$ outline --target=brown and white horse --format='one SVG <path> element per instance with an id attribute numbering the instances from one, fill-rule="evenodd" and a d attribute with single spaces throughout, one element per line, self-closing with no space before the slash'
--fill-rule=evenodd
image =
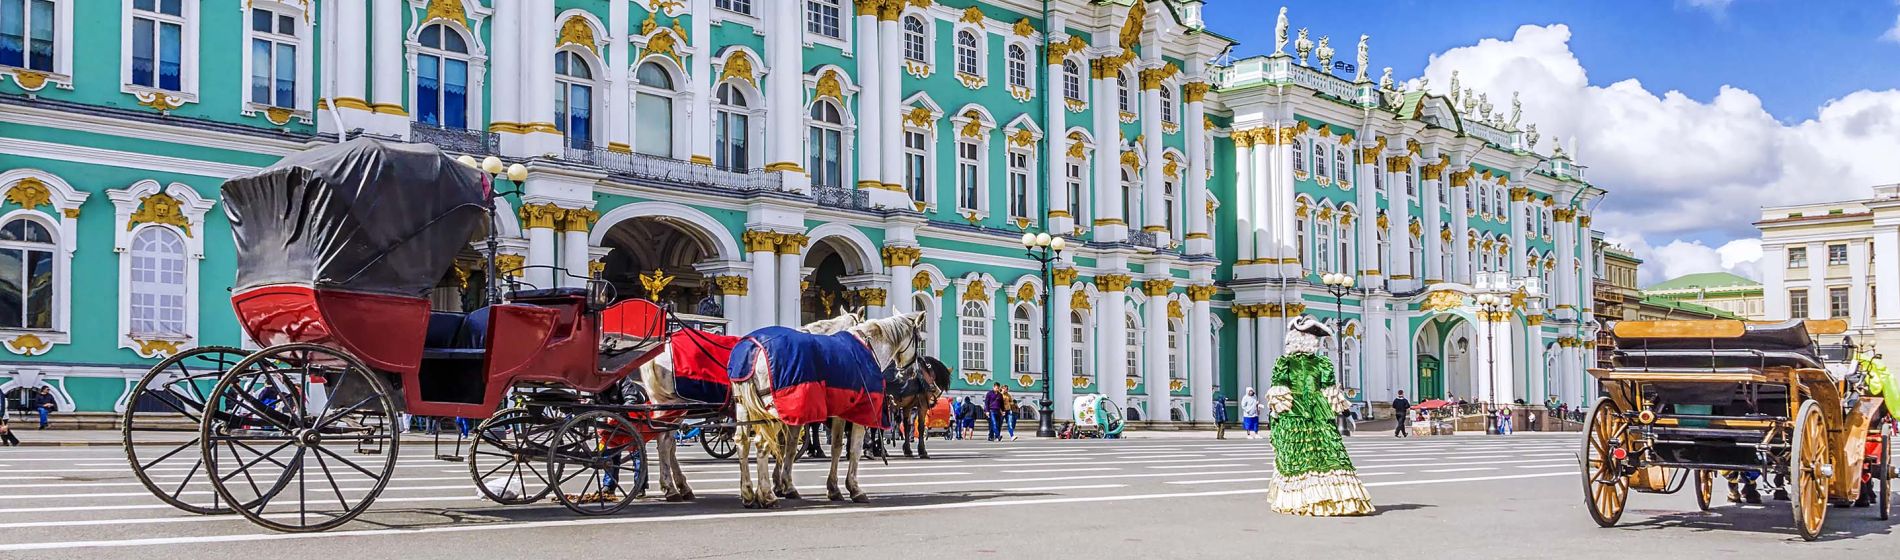
<path id="1" fill-rule="evenodd" d="M 689 401 L 679 395 L 676 386 L 672 355 L 673 349 L 669 347 L 658 356 L 639 368 L 641 384 L 653 404 L 665 404 L 684 403 Z M 694 494 L 687 482 L 677 457 L 677 441 L 670 434 L 657 438 L 657 463 L 662 487 L 666 501 L 672 502 L 693 500 Z M 861 322 L 859 314 L 855 312 L 845 312 L 837 317 L 818 321 L 799 327 L 801 331 L 814 334 L 835 334 Z"/>
<path id="2" fill-rule="evenodd" d="M 754 370 L 748 379 L 735 382 L 732 388 L 739 428 L 737 438 L 740 445 L 740 497 L 747 508 L 774 508 L 778 496 L 797 498 L 797 492 L 791 485 L 790 467 L 796 456 L 798 429 L 783 422 L 773 401 L 772 373 L 761 349 L 751 361 Z M 901 370 L 913 367 L 922 348 L 923 313 L 913 313 L 867 321 L 845 330 L 868 347 L 878 372 L 895 366 Z M 834 418 L 832 463 L 827 483 L 828 497 L 841 501 L 845 496 L 838 490 L 837 475 L 838 461 L 848 454 L 849 465 L 845 486 L 854 502 L 864 502 L 869 500 L 856 484 L 860 453 L 840 451 L 839 446 L 856 451 L 863 443 L 866 426 L 853 424 L 845 437 L 845 426 Z M 762 487 L 767 479 L 767 464 L 776 459 L 780 467 L 772 478 L 774 489 L 769 493 Z M 752 451 L 756 446 L 760 452 L 757 468 L 758 486 L 753 481 Z"/>

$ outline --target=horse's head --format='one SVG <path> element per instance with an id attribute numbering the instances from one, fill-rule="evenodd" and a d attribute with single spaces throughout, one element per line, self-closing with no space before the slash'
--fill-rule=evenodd
<path id="1" fill-rule="evenodd" d="M 886 364 L 880 364 L 881 367 L 894 367 L 899 371 L 908 371 L 915 367 L 924 347 L 923 330 L 923 312 L 914 312 L 892 317 L 868 321 L 849 329 L 853 333 L 872 346 L 885 348 L 892 361 Z"/>
<path id="2" fill-rule="evenodd" d="M 917 368 L 924 379 L 931 385 L 930 394 L 932 401 L 946 389 L 948 388 L 951 382 L 951 373 L 946 364 L 933 357 L 923 356 L 917 362 Z"/>

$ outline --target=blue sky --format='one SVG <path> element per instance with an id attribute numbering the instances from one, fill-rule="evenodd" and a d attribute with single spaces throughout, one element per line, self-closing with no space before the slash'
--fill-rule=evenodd
<path id="1" fill-rule="evenodd" d="M 1682 274 L 1722 270 L 1759 278 L 1760 235 L 1753 225 L 1764 207 L 1865 198 L 1873 185 L 1900 182 L 1900 0 L 1577 0 L 1509 1 L 1504 0 L 1351 2 L 1285 1 L 1293 30 L 1309 27 L 1312 38 L 1331 36 L 1340 55 L 1349 61 L 1359 34 L 1370 34 L 1371 76 L 1390 65 L 1399 80 L 1428 76 L 1432 90 L 1443 94 L 1455 69 L 1467 85 L 1505 108 L 1514 91 L 1523 93 L 1525 122 L 1538 124 L 1546 140 L 1537 150 L 1547 154 L 1559 138 L 1590 168 L 1590 181 L 1612 193 L 1595 211 L 1595 227 L 1649 261 L 1641 277 L 1648 284 Z M 1277 0 L 1207 0 L 1204 16 L 1212 29 L 1241 41 L 1236 58 L 1271 52 Z"/>

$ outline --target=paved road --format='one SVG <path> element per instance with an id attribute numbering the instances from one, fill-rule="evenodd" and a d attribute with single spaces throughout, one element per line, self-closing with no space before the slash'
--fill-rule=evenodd
<path id="1" fill-rule="evenodd" d="M 1348 557 L 1491 558 L 1612 555 L 1629 558 L 1711 558 L 1737 554 L 1839 558 L 1854 551 L 1900 551 L 1900 539 L 1868 510 L 1832 510 L 1826 540 L 1806 544 L 1794 536 L 1787 505 L 1723 506 L 1702 514 L 1688 494 L 1633 497 L 1621 528 L 1597 529 L 1582 510 L 1572 437 L 1526 434 L 1508 438 L 1464 437 L 1399 440 L 1381 436 L 1355 436 L 1348 445 L 1381 511 L 1378 516 L 1347 519 L 1292 518 L 1269 513 L 1263 500 L 1273 454 L 1266 442 L 1186 437 L 1116 441 L 939 442 L 931 461 L 901 460 L 864 466 L 862 484 L 874 501 L 864 505 L 823 502 L 823 463 L 801 463 L 796 479 L 812 501 L 788 501 L 780 511 L 748 511 L 738 506 L 734 463 L 685 452 L 700 501 L 681 505 L 645 500 L 612 517 L 581 518 L 554 504 L 505 507 L 478 501 L 462 464 L 436 462 L 425 445 L 407 445 L 395 479 L 373 510 L 341 530 L 315 535 L 271 534 L 235 517 L 194 516 L 175 511 L 143 492 L 115 448 L 0 449 L 0 558 L 504 558 L 959 558 L 1057 558 L 1298 557 L 1345 553 Z"/>

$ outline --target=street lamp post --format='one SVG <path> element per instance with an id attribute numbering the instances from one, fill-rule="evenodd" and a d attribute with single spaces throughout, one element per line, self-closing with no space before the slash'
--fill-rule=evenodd
<path id="1" fill-rule="evenodd" d="M 1322 283 L 1330 294 L 1335 298 L 1336 310 L 1336 319 L 1342 330 L 1345 323 L 1343 308 L 1343 296 L 1351 293 L 1356 280 L 1353 275 L 1341 272 L 1322 274 Z M 1343 330 L 1334 337 L 1335 355 L 1334 365 L 1336 372 L 1343 366 Z M 1346 422 L 1343 418 L 1336 418 L 1336 423 L 1342 434 L 1347 433 Z M 1344 375 L 1339 375 L 1341 385 L 1345 383 Z"/>
<path id="2" fill-rule="evenodd" d="M 484 286 L 485 298 L 488 305 L 498 305 L 502 303 L 500 286 L 496 279 L 499 273 L 497 269 L 498 245 L 497 236 L 493 229 L 496 219 L 496 211 L 492 198 L 506 194 L 519 194 L 522 182 L 527 178 L 527 168 L 519 162 L 505 167 L 499 158 L 491 155 L 478 162 L 475 158 L 469 155 L 463 155 L 456 160 L 463 165 L 484 172 L 484 180 L 489 186 L 489 199 L 486 211 L 488 220 L 487 227 L 490 231 L 486 241 L 486 248 Z M 510 193 L 503 193 L 492 187 L 497 180 L 506 180 L 513 184 L 515 190 Z"/>
<path id="3" fill-rule="evenodd" d="M 1480 310 L 1480 318 L 1484 320 L 1487 337 L 1487 363 L 1489 384 L 1487 400 L 1487 423 L 1489 427 L 1488 433 L 1496 434 L 1501 432 L 1497 422 L 1496 412 L 1498 405 L 1496 390 L 1497 383 L 1496 360 L 1495 325 L 1500 316 L 1508 312 L 1510 303 L 1508 299 L 1493 293 L 1481 293 L 1475 298 Z"/>
<path id="4" fill-rule="evenodd" d="M 1037 437 L 1051 438 L 1057 435 L 1053 424 L 1052 367 L 1052 352 L 1049 334 L 1053 320 L 1050 304 L 1052 289 L 1050 285 L 1050 264 L 1059 260 L 1068 243 L 1061 236 L 1052 236 L 1047 233 L 1025 233 L 1021 240 L 1027 256 L 1040 264 L 1040 272 L 1043 285 L 1040 295 L 1041 310 L 1045 319 L 1042 331 L 1043 377 L 1042 397 L 1038 403 L 1039 407 Z"/>

